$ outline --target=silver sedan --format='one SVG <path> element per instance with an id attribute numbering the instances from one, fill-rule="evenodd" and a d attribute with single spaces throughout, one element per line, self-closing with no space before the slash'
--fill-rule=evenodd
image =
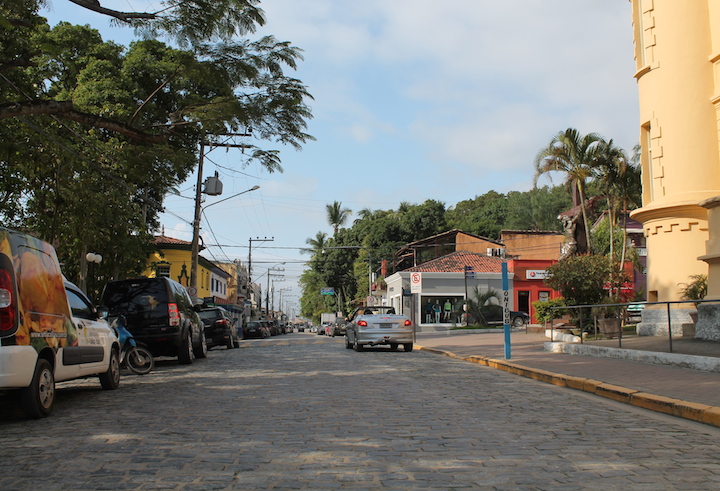
<path id="1" fill-rule="evenodd" d="M 402 344 L 405 352 L 413 351 L 413 324 L 407 316 L 395 313 L 392 307 L 379 306 L 381 307 L 367 307 L 358 309 L 350 318 L 346 326 L 345 341 L 346 348 L 361 352 L 365 346 L 387 345 L 394 350 Z"/>

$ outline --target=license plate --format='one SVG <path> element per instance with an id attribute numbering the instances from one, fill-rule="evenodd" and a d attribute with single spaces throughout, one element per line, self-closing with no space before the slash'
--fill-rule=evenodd
<path id="1" fill-rule="evenodd" d="M 379 327 L 382 328 L 392 328 L 393 326 L 393 324 L 391 323 L 379 323 Z"/>

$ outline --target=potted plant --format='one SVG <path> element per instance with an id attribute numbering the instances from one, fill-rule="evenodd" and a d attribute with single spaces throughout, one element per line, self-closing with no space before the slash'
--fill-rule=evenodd
<path id="1" fill-rule="evenodd" d="M 602 302 L 602 303 L 592 308 L 592 312 L 593 316 L 598 318 L 598 326 L 605 337 L 612 340 L 616 334 L 619 335 L 622 325 L 622 306 L 618 305 L 612 305 L 620 303 L 619 299 L 611 297 L 607 297 Z"/>

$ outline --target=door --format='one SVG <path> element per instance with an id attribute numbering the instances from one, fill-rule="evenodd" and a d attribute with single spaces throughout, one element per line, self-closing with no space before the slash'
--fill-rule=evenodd
<path id="1" fill-rule="evenodd" d="M 107 348 L 110 344 L 110 329 L 104 319 L 99 319 L 96 311 L 88 299 L 81 291 L 66 285 L 66 292 L 71 311 L 73 321 L 77 328 L 77 344 L 73 346 L 68 346 L 64 348 L 60 359 L 62 367 L 58 366 L 57 374 L 58 380 L 103 372 L 109 361 L 104 358 L 110 354 Z"/>

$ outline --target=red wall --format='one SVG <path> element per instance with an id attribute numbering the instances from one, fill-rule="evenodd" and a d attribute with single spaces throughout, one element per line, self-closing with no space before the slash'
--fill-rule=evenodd
<path id="1" fill-rule="evenodd" d="M 531 317 L 531 323 L 536 324 L 538 323 L 532 304 L 534 302 L 540 300 L 541 292 L 547 292 L 548 299 L 560 298 L 560 294 L 546 286 L 539 272 L 546 270 L 547 267 L 557 262 L 556 260 L 524 260 L 516 259 L 508 261 L 508 270 L 514 273 L 513 283 L 514 289 L 514 304 L 516 310 L 524 310 L 522 296 L 526 291 L 527 303 L 527 312 Z M 535 273 L 541 279 L 528 279 L 528 271 Z"/>

